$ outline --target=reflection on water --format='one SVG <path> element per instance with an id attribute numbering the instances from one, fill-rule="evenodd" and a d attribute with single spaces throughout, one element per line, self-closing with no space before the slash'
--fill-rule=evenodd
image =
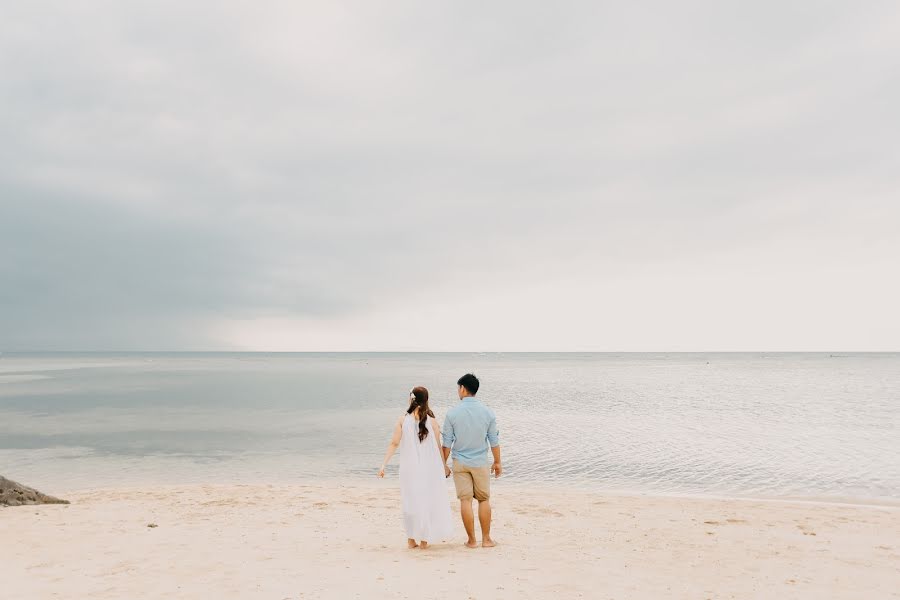
<path id="1" fill-rule="evenodd" d="M 0 356 L 0 473 L 54 490 L 149 482 L 178 482 L 370 477 L 380 461 L 394 418 L 404 410 L 411 386 L 426 385 L 439 418 L 456 399 L 455 379 L 468 370 L 482 378 L 480 397 L 497 411 L 509 481 L 566 482 L 588 487 L 655 492 L 853 497 L 879 500 L 900 496 L 900 354 L 619 354 L 33 354 Z"/>

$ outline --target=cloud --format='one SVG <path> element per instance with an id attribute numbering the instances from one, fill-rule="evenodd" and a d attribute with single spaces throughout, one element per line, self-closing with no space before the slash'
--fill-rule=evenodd
<path id="1" fill-rule="evenodd" d="M 123 3 L 94 1 L 76 3 L 36 2 L 7 7 L 0 48 L 0 349 L 742 349 L 897 349 L 898 326 L 889 325 L 900 289 L 885 273 L 896 270 L 900 124 L 893 114 L 900 99 L 900 11 L 892 3 L 718 3 L 611 5 L 356 3 Z"/>

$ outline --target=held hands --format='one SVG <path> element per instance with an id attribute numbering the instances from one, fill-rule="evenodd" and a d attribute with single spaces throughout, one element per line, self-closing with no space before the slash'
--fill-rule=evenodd
<path id="1" fill-rule="evenodd" d="M 382 478 L 384 478 L 385 474 L 385 466 L 381 466 L 377 473 L 377 477 Z M 451 473 L 451 470 L 445 463 L 444 468 L 445 474 L 445 478 L 449 477 Z"/>
<path id="2" fill-rule="evenodd" d="M 502 473 L 502 466 L 500 462 L 494 462 L 491 468 L 491 470 L 496 478 L 500 477 Z"/>

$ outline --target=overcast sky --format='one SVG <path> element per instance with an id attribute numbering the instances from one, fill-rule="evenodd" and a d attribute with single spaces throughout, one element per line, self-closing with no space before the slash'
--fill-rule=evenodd
<path id="1" fill-rule="evenodd" d="M 765 0 L 754 2 L 365 2 L 0 1 L 0 350 L 814 350 L 900 350 L 900 3 Z"/>

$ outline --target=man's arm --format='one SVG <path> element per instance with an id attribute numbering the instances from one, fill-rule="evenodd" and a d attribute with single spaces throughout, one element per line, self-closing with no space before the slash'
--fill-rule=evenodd
<path id="1" fill-rule="evenodd" d="M 443 451 L 442 447 L 441 434 L 441 430 L 436 421 L 436 419 L 432 419 L 433 424 L 433 428 L 435 432 L 435 441 L 439 450 L 439 454 Z M 443 464 L 444 470 L 445 478 L 451 474 L 451 470 L 447 467 L 446 462 L 446 457 L 445 455 Z"/>
<path id="2" fill-rule="evenodd" d="M 455 440 L 455 433 L 452 422 L 450 419 L 448 414 L 445 418 L 444 424 L 441 435 L 442 443 L 442 451 L 444 464 L 446 464 L 451 452 L 452 445 Z"/>
<path id="3" fill-rule="evenodd" d="M 491 450 L 493 455 L 493 461 L 492 470 L 496 478 L 500 477 L 502 473 L 501 456 L 500 445 L 496 446 L 492 446 Z"/>
<path id="4" fill-rule="evenodd" d="M 488 442 L 490 444 L 494 462 L 492 466 L 492 470 L 496 478 L 499 478 L 502 473 L 501 454 L 499 442 L 499 432 L 497 426 L 495 413 L 491 412 L 491 418 L 489 424 L 487 435 Z"/>

